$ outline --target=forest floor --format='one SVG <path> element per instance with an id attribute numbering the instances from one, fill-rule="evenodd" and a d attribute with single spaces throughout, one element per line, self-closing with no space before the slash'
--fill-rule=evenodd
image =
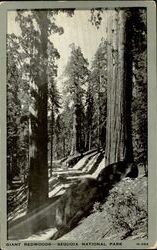
<path id="1" fill-rule="evenodd" d="M 101 170 L 104 166 L 105 165 L 104 158 L 103 156 L 102 158 L 102 153 L 97 153 L 96 149 L 95 151 L 88 154 L 82 157 L 73 167 L 69 167 L 65 166 L 65 162 L 60 163 L 60 161 L 56 161 L 57 165 L 54 161 L 52 175 L 49 179 L 49 198 L 53 198 L 52 197 L 56 198 L 64 194 L 64 193 L 67 189 L 75 180 L 88 177 L 92 177 L 96 178 Z M 8 213 L 8 221 L 13 221 L 25 215 L 27 211 L 27 209 L 28 187 L 26 185 L 22 185 L 20 188 L 16 189 L 9 190 L 7 193 L 8 205 L 7 203 Z"/>
<path id="2" fill-rule="evenodd" d="M 144 176 L 143 168 L 140 168 L 139 177 L 134 180 L 127 178 L 124 179 L 112 188 L 108 197 L 101 205 L 98 201 L 94 204 L 92 213 L 87 217 L 82 219 L 76 227 L 68 233 L 62 236 L 60 239 L 65 240 L 88 240 L 92 241 L 108 239 L 112 240 L 127 239 L 147 239 L 147 177 Z M 71 184 L 74 181 L 78 178 L 86 178 L 86 176 L 90 175 L 96 178 L 104 165 L 104 157 L 100 154 L 95 152 L 83 157 L 71 168 L 56 168 L 56 173 L 55 170 L 49 181 L 50 185 L 50 189 L 49 196 L 54 198 L 62 195 Z M 15 209 L 9 212 L 9 219 L 16 222 L 18 218 L 26 214 L 26 201 L 27 193 L 25 189 L 20 189 L 17 197 L 21 201 L 17 207 L 15 203 Z M 56 232 L 56 228 L 52 227 L 46 230 L 24 238 L 28 240 L 43 240 L 50 239 L 52 235 Z"/>

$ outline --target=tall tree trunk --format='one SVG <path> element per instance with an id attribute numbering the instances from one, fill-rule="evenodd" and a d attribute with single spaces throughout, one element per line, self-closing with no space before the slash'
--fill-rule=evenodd
<path id="1" fill-rule="evenodd" d="M 70 155 L 74 155 L 78 153 L 79 153 L 79 134 L 78 119 L 77 115 L 78 111 L 78 106 L 76 103 L 74 107 L 73 119 L 73 123 L 72 140 L 71 151 Z"/>
<path id="2" fill-rule="evenodd" d="M 101 79 L 101 71 L 102 70 L 100 70 L 100 74 L 99 72 L 100 75 L 99 76 L 98 91 L 98 151 L 100 151 L 101 144 L 100 135 L 100 104 L 101 106 L 100 101 L 100 93 Z M 100 68 L 101 69 L 101 66 L 100 67 Z"/>
<path id="3" fill-rule="evenodd" d="M 35 100 L 35 104 L 33 109 L 37 110 L 37 112 L 30 112 L 30 126 L 29 130 L 30 138 L 30 147 L 29 151 L 30 155 L 30 163 L 29 186 L 29 193 L 28 208 L 28 212 L 38 207 L 46 201 L 48 197 L 48 156 L 47 151 L 48 153 L 47 146 L 48 139 L 47 116 L 47 75 L 46 73 L 47 51 L 48 31 L 47 12 L 45 11 L 38 12 L 39 17 L 39 21 L 38 23 L 41 34 L 40 39 L 41 46 L 39 51 L 39 55 L 43 62 L 41 71 L 39 73 L 38 82 L 34 83 L 38 86 L 37 96 Z"/>
<path id="4" fill-rule="evenodd" d="M 73 81 L 75 81 L 74 83 L 75 87 L 74 98 L 74 106 L 73 121 L 72 142 L 70 155 L 74 155 L 78 153 L 80 153 L 80 136 L 81 136 L 80 132 L 79 119 L 80 119 L 79 114 L 79 92 L 78 88 L 79 80 L 78 78 Z"/>
<path id="5" fill-rule="evenodd" d="M 87 104 L 86 119 L 85 117 L 86 121 L 85 138 L 85 147 L 86 151 L 90 150 L 91 148 L 92 131 L 93 119 L 93 98 L 92 93 L 93 91 L 92 86 L 89 85 L 87 92 L 88 96 L 87 100 Z"/>
<path id="6" fill-rule="evenodd" d="M 125 64 L 125 72 L 126 76 L 125 91 L 125 100 L 124 104 L 125 110 L 124 109 L 125 117 L 125 121 L 126 129 L 125 127 L 126 135 L 126 157 L 127 162 L 132 162 L 134 161 L 133 148 L 132 128 L 132 114 L 131 116 L 132 110 L 132 101 L 133 81 L 133 37 L 134 29 L 132 20 L 132 11 L 128 11 L 127 13 L 126 26 L 126 30 L 125 28 L 126 34 L 126 42 L 127 40 L 126 47 L 124 56 Z"/>
<path id="7" fill-rule="evenodd" d="M 125 114 L 126 110 L 124 106 L 125 106 L 125 90 L 126 82 L 124 58 L 125 48 L 126 43 L 125 42 L 125 34 L 126 14 L 124 10 L 114 10 L 109 12 L 108 25 L 108 73 L 107 96 L 107 115 L 106 138 L 106 165 L 114 163 L 125 159 L 126 155 L 126 123 Z"/>
<path id="8" fill-rule="evenodd" d="M 50 176 L 52 177 L 53 162 L 53 147 L 54 133 L 54 112 L 52 107 L 51 116 L 51 132 L 50 147 Z"/>
<path id="9" fill-rule="evenodd" d="M 91 139 L 92 125 L 88 123 L 88 126 L 87 131 L 85 135 L 86 141 L 86 148 L 85 146 L 86 151 L 90 150 L 91 148 Z"/>
<path id="10" fill-rule="evenodd" d="M 12 175 L 12 155 L 10 151 L 8 158 L 7 156 L 7 180 L 8 188 L 12 187 L 12 178 L 13 180 Z"/>
<path id="11" fill-rule="evenodd" d="M 38 185 L 37 181 L 38 181 L 36 177 L 38 161 L 37 156 L 37 115 L 36 117 L 37 111 L 35 114 L 35 111 L 30 105 L 29 110 L 29 150 L 29 184 L 28 182 L 29 187 L 29 191 L 28 206 L 28 212 L 32 210 L 38 205 L 37 196 L 38 189 L 37 185 Z M 33 201 L 34 199 L 34 203 Z"/>
<path id="12" fill-rule="evenodd" d="M 92 132 L 91 134 L 92 130 L 92 126 L 90 124 L 89 129 L 89 145 L 88 149 L 91 150 L 91 136 Z"/>
<path id="13" fill-rule="evenodd" d="M 85 150 L 85 117 L 83 107 L 80 99 L 80 104 L 78 112 L 78 124 L 80 141 L 79 148 L 79 152 L 82 154 Z"/>
<path id="14" fill-rule="evenodd" d="M 65 157 L 66 153 L 66 149 L 65 151 L 66 147 L 65 149 L 66 142 L 66 139 L 67 138 L 63 137 L 63 157 Z"/>
<path id="15" fill-rule="evenodd" d="M 50 146 L 50 177 L 52 177 L 52 176 L 53 162 L 52 164 L 53 160 L 53 136 L 51 133 Z"/>

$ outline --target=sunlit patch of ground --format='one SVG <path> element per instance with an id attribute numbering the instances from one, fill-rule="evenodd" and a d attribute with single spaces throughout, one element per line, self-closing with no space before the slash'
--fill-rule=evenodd
<path id="1" fill-rule="evenodd" d="M 52 228 L 47 229 L 39 232 L 37 234 L 31 235 L 31 236 L 27 238 L 22 240 L 23 241 L 36 240 L 34 241 L 42 240 L 40 241 L 49 240 L 57 231 L 57 229 L 52 227 Z"/>

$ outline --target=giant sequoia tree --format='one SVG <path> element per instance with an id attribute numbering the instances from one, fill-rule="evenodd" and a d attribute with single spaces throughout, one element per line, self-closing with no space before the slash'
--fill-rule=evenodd
<path id="1" fill-rule="evenodd" d="M 62 34 L 64 29 L 56 26 L 54 17 L 59 11 L 40 10 L 40 11 L 33 10 L 31 11 L 18 11 L 18 15 L 17 20 L 19 22 L 21 29 L 21 35 L 22 49 L 28 54 L 27 75 L 29 80 L 30 86 L 30 91 L 31 101 L 29 109 L 30 116 L 29 123 L 29 192 L 28 209 L 29 211 L 37 207 L 43 203 L 48 197 L 48 150 L 47 146 L 48 140 L 47 114 L 48 108 L 48 83 L 51 79 L 51 76 L 54 71 L 54 67 L 53 62 L 58 56 L 52 42 L 49 39 L 49 35 L 52 33 L 57 33 Z"/>
<path id="2" fill-rule="evenodd" d="M 34 118 L 30 120 L 30 128 L 29 132 L 30 136 L 30 162 L 29 185 L 29 193 L 28 208 L 32 209 L 37 206 L 38 206 L 48 198 L 48 170 L 47 163 L 48 165 L 47 152 L 48 131 L 47 128 L 47 118 L 48 84 L 47 76 L 46 72 L 47 68 L 47 58 L 48 30 L 48 19 L 46 11 L 41 11 L 34 14 L 41 33 L 39 42 L 40 42 L 38 50 L 38 57 L 41 60 L 39 64 L 42 68 L 37 76 L 35 83 L 37 86 L 37 97 L 35 101 L 36 109 L 35 108 L 36 113 L 33 113 L 30 109 L 30 118 Z M 40 184 L 42 180 L 42 185 Z"/>
<path id="3" fill-rule="evenodd" d="M 107 69 L 107 111 L 106 134 L 106 148 L 105 152 L 106 158 L 106 165 L 123 160 L 131 162 L 135 159 L 142 162 L 147 162 L 147 95 L 146 82 L 147 84 L 146 75 L 146 9 L 142 8 L 133 8 L 127 9 L 119 9 L 107 10 L 108 19 L 107 30 Z M 100 9 L 96 10 L 92 10 L 91 21 L 98 29 L 101 24 L 102 17 L 101 14 L 103 10 Z M 142 97 L 142 88 L 144 94 Z M 140 117 L 144 117 L 141 121 Z"/>
<path id="4" fill-rule="evenodd" d="M 126 110 L 125 106 L 126 102 L 126 87 L 125 64 L 125 59 L 126 39 L 125 34 L 126 18 L 126 14 L 124 10 L 115 10 L 109 11 L 108 22 L 108 67 L 108 73 L 107 96 L 107 121 L 106 132 L 107 130 L 106 137 L 106 165 L 114 163 L 125 159 L 127 146 L 126 145 L 127 136 L 126 125 Z M 132 150 L 132 148 L 129 149 Z"/>
<path id="5" fill-rule="evenodd" d="M 106 138 L 106 165 L 122 160 L 126 160 L 131 163 L 134 159 L 133 145 L 132 112 L 132 104 L 133 82 L 134 69 L 133 66 L 136 58 L 140 51 L 136 49 L 135 52 L 135 42 L 137 48 L 141 48 L 141 40 L 137 40 L 137 31 L 142 34 L 140 23 L 140 10 L 125 10 L 117 9 L 109 12 L 108 23 L 107 31 L 108 29 L 108 73 L 107 96 L 107 124 L 106 131 L 107 129 Z M 136 23 L 136 18 L 139 19 L 138 26 Z M 142 11 L 143 15 L 146 14 Z M 144 106 L 145 100 L 143 104 Z"/>

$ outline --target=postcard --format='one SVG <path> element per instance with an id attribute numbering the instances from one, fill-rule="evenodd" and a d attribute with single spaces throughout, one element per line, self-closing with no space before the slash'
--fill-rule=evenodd
<path id="1" fill-rule="evenodd" d="M 1 249 L 48 249 L 155 249 L 157 245 L 157 201 L 156 197 L 157 187 L 156 181 L 157 175 L 156 165 L 157 159 L 157 114 L 156 53 L 156 4 L 152 1 L 12 1 L 0 3 L 0 24 L 1 40 L 0 44 L 1 64 L 1 148 Z"/>

